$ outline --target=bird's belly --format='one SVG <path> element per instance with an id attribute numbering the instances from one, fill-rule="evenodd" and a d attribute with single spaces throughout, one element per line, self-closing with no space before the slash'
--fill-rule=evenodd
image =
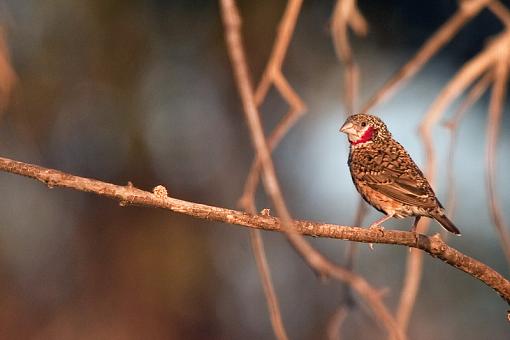
<path id="1" fill-rule="evenodd" d="M 364 199 L 366 201 L 375 208 L 380 211 L 388 215 L 399 218 L 403 218 L 411 216 L 424 215 L 428 214 L 421 208 L 404 204 L 386 196 L 377 191 L 374 190 L 368 186 L 360 183 L 355 183 L 357 189 Z"/>

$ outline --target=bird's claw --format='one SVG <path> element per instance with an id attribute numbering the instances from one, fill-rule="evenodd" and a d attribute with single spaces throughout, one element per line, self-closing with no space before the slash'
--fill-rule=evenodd
<path id="1" fill-rule="evenodd" d="M 384 234 L 384 227 L 377 223 L 374 223 L 369 226 L 370 231 L 371 230 L 377 231 L 380 232 L 383 236 Z M 374 246 L 373 243 L 369 243 L 369 247 L 372 251 L 374 250 Z"/>
<path id="2" fill-rule="evenodd" d="M 384 232 L 384 227 L 383 227 L 379 224 L 374 224 L 376 223 L 369 225 L 369 229 L 374 230 L 382 232 L 380 233 Z"/>

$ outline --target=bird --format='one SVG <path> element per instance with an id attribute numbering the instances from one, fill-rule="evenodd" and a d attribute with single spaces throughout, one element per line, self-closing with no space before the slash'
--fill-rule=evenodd
<path id="1" fill-rule="evenodd" d="M 392 218 L 416 217 L 410 231 L 415 232 L 420 217 L 426 217 L 434 219 L 449 232 L 460 236 L 460 231 L 446 215 L 445 210 L 437 198 L 431 186 L 419 168 L 402 145 L 393 138 L 386 125 L 379 117 L 368 114 L 353 114 L 348 117 L 339 130 L 347 135 L 350 146 L 348 165 L 353 182 L 357 190 L 365 201 L 379 211 L 386 215 L 371 224 L 369 228 L 382 228 L 382 223 Z"/>

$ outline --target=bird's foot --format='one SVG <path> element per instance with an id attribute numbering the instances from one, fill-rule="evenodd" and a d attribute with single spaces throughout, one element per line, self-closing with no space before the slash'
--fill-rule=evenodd
<path id="1" fill-rule="evenodd" d="M 416 233 L 417 232 L 418 222 L 420 221 L 421 217 L 422 216 L 417 216 L 416 215 L 415 220 L 410 230 L 409 231 L 413 233 Z"/>
<path id="2" fill-rule="evenodd" d="M 369 229 L 379 231 L 382 233 L 384 232 L 384 227 L 383 227 L 378 223 L 374 223 L 369 226 Z"/>
<path id="3" fill-rule="evenodd" d="M 384 234 L 384 227 L 383 227 L 378 223 L 374 223 L 369 226 L 370 231 L 371 230 L 374 230 L 380 232 L 382 234 Z M 369 243 L 369 246 L 370 250 L 374 250 L 374 246 L 373 243 Z"/>

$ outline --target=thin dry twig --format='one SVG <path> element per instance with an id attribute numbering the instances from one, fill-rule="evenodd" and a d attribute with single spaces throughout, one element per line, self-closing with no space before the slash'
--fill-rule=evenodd
<path id="1" fill-rule="evenodd" d="M 510 235 L 498 202 L 495 180 L 496 174 L 496 161 L 498 137 L 507 87 L 508 74 L 509 50 L 509 46 L 504 46 L 499 49 L 499 59 L 495 67 L 495 80 L 489 106 L 489 115 L 487 125 L 486 167 L 486 180 L 489 199 L 489 206 L 492 218 L 500 239 L 502 248 L 508 262 L 510 265 Z"/>
<path id="2" fill-rule="evenodd" d="M 302 4 L 302 0 L 289 0 L 284 13 L 280 22 L 278 31 L 269 60 L 255 93 L 255 100 L 258 106 L 263 102 L 272 83 L 278 88 L 278 84 L 274 84 L 276 76 L 281 76 L 285 78 L 282 73 L 282 65 L 291 40 Z M 295 93 L 292 89 L 291 93 Z"/>
<path id="3" fill-rule="evenodd" d="M 282 71 L 283 62 L 291 40 L 302 4 L 302 0 L 289 0 L 279 25 L 279 28 L 271 54 L 261 79 L 254 94 L 256 105 L 259 107 L 263 102 L 272 83 L 289 106 L 289 110 L 273 130 L 268 139 L 267 143 L 271 151 L 274 150 L 288 131 L 299 119 L 306 110 L 306 105 L 288 82 Z M 244 191 L 238 203 L 243 207 L 248 207 L 253 204 L 254 197 L 259 183 L 261 165 L 259 157 L 256 155 L 245 182 Z"/>
<path id="4" fill-rule="evenodd" d="M 496 37 L 486 48 L 475 57 L 464 65 L 442 90 L 425 115 L 420 124 L 419 130 L 425 150 L 426 156 L 426 174 L 430 183 L 434 186 L 436 171 L 436 157 L 433 145 L 432 130 L 440 119 L 442 114 L 451 103 L 474 81 L 490 68 L 497 60 L 499 53 L 499 49 L 508 44 L 510 36 L 508 32 L 504 32 Z M 408 257 L 406 274 L 397 312 L 397 320 L 404 330 L 406 330 L 416 300 L 416 296 L 418 291 L 422 273 L 422 253 L 411 251 Z M 418 227 L 422 231 L 426 231 L 430 220 L 422 220 Z"/>
<path id="5" fill-rule="evenodd" d="M 331 30 L 336 54 L 346 68 L 344 76 L 344 100 L 348 112 L 352 114 L 355 108 L 358 95 L 359 83 L 359 69 L 353 55 L 348 35 L 348 28 L 351 27 L 356 34 L 360 36 L 365 36 L 368 31 L 368 25 L 357 7 L 356 0 L 337 0 L 333 13 L 333 17 L 331 23 Z"/>
<path id="6" fill-rule="evenodd" d="M 396 317 L 397 321 L 404 331 L 406 331 L 408 326 L 411 315 L 414 307 L 422 276 L 423 258 L 422 253 L 415 249 L 411 249 L 406 262 L 406 269 L 400 296 L 399 303 L 397 308 Z M 418 231 L 426 229 L 429 222 L 428 220 L 421 219 L 417 227 Z"/>
<path id="7" fill-rule="evenodd" d="M 447 191 L 448 195 L 446 206 L 449 213 L 449 217 L 453 218 L 455 214 L 456 202 L 456 196 L 455 183 L 454 168 L 455 152 L 457 141 L 459 126 L 465 114 L 480 98 L 486 91 L 493 80 L 493 72 L 488 72 L 484 75 L 483 75 L 471 89 L 467 95 L 465 100 L 461 103 L 451 119 L 443 124 L 450 132 L 450 140 L 448 148 L 447 173 L 447 179 L 448 186 Z"/>
<path id="8" fill-rule="evenodd" d="M 257 155 L 253 161 L 244 185 L 243 193 L 239 201 L 239 206 L 246 207 L 252 204 L 259 182 L 261 165 L 259 157 Z M 290 109 L 288 113 L 280 121 L 267 140 L 268 146 L 272 152 L 283 138 L 288 131 L 297 121 L 301 116 L 301 111 L 297 111 Z"/>
<path id="9" fill-rule="evenodd" d="M 423 138 L 427 156 L 427 168 L 426 172 L 430 173 L 429 177 L 434 178 L 436 165 L 435 154 L 432 145 L 432 130 L 440 119 L 442 114 L 453 101 L 475 80 L 491 67 L 498 59 L 500 49 L 510 42 L 510 33 L 506 32 L 496 37 L 486 48 L 475 57 L 465 64 L 443 89 L 432 104 L 420 124 L 419 130 Z"/>
<path id="10" fill-rule="evenodd" d="M 347 304 L 342 304 L 335 312 L 330 318 L 327 328 L 327 338 L 330 340 L 337 340 L 341 339 L 341 329 L 344 322 L 347 317 L 349 312 L 349 308 Z"/>
<path id="11" fill-rule="evenodd" d="M 10 57 L 8 47 L 6 40 L 4 28 L 0 26 L 0 113 L 5 108 L 9 100 L 12 91 L 17 80 L 16 74 L 11 65 L 10 61 Z"/>
<path id="12" fill-rule="evenodd" d="M 327 328 L 328 339 L 339 339 L 341 332 L 341 328 L 348 313 L 356 306 L 352 289 L 348 284 L 344 284 L 343 289 L 344 292 L 343 297 L 343 301 L 330 318 Z M 351 241 L 347 246 L 344 266 L 347 270 L 352 271 L 354 270 L 354 263 L 357 252 L 357 244 Z M 361 225 L 366 214 L 367 207 L 362 198 L 360 198 L 357 208 L 353 225 Z M 345 316 L 340 316 L 345 313 Z"/>
<path id="13" fill-rule="evenodd" d="M 302 236 L 292 227 L 290 215 L 285 202 L 276 176 L 269 149 L 265 139 L 250 81 L 240 31 L 240 17 L 236 6 L 233 0 L 221 0 L 221 7 L 222 16 L 225 28 L 225 34 L 228 50 L 247 121 L 249 126 L 252 142 L 260 160 L 264 178 L 264 187 L 282 221 L 283 229 L 289 241 L 310 266 L 318 273 L 324 274 L 335 278 L 343 282 L 349 282 L 357 292 L 365 299 L 380 322 L 394 338 L 402 339 L 406 338 L 383 303 L 379 295 L 368 284 L 363 278 L 331 263 L 306 242 Z"/>
<path id="14" fill-rule="evenodd" d="M 394 94 L 396 90 L 412 77 L 445 45 L 450 41 L 453 37 L 464 25 L 481 11 L 492 0 L 470 0 L 466 1 L 461 1 L 459 7 L 455 13 L 426 41 L 415 55 L 388 80 L 367 102 L 363 107 L 361 112 L 367 112 L 377 105 L 386 100 Z"/>
<path id="15" fill-rule="evenodd" d="M 463 1 L 454 15 L 444 24 L 440 27 L 432 37 L 428 39 L 415 55 L 367 101 L 361 112 L 366 112 L 372 109 L 376 105 L 388 98 L 404 83 L 417 73 L 430 58 L 456 34 L 469 20 L 480 12 L 488 4 L 492 2 L 489 0 L 473 0 L 471 1 Z M 407 272 L 400 302 L 397 314 L 397 319 L 404 329 L 406 329 L 419 284 L 421 275 L 421 263 L 420 254 L 412 252 L 409 256 L 409 260 L 407 266 Z M 493 1 L 490 8 L 507 26 L 508 24 L 506 8 L 501 6 L 499 2 Z M 429 140 L 425 130 L 427 129 L 422 129 L 422 134 L 426 144 L 428 159 L 429 170 L 434 168 L 434 155 L 430 148 L 427 147 Z M 424 225 L 425 220 L 420 227 L 426 228 L 426 224 Z M 428 122 L 429 126 L 436 124 Z M 428 117 L 433 117 L 433 115 L 428 115 Z"/>
<path id="16" fill-rule="evenodd" d="M 264 100 L 272 83 L 288 103 L 290 108 L 288 112 L 277 125 L 270 137 L 268 143 L 271 151 L 277 146 L 283 137 L 299 118 L 305 109 L 305 105 L 287 81 L 281 69 L 293 33 L 303 0 L 289 0 L 279 25 L 279 29 L 273 47 L 271 54 L 255 94 L 255 101 L 259 107 Z M 263 286 L 268 306 L 270 318 L 275 335 L 278 339 L 283 340 L 287 338 L 280 311 L 278 300 L 274 289 L 264 248 L 263 240 L 259 230 L 250 231 L 252 247 Z M 260 161 L 256 154 L 246 180 L 244 192 L 239 201 L 240 205 L 248 212 L 255 213 L 255 193 L 258 186 L 260 175 Z"/>
<path id="17" fill-rule="evenodd" d="M 355 217 L 353 223 L 355 225 L 362 225 L 365 217 L 367 213 L 367 206 L 364 200 L 360 196 L 359 202 L 356 209 Z M 356 243 L 351 243 L 349 248 L 347 250 L 346 263 L 346 267 L 351 268 L 353 268 L 354 264 L 354 260 L 357 247 L 356 249 Z"/>
<path id="18" fill-rule="evenodd" d="M 341 338 L 341 330 L 343 325 L 346 318 L 349 313 L 355 306 L 354 294 L 349 284 L 344 284 L 343 287 L 344 292 L 343 296 L 343 300 L 339 306 L 332 315 L 329 319 L 327 326 L 327 333 L 328 339 L 337 340 Z M 347 246 L 346 255 L 346 264 L 344 265 L 345 269 L 353 272 L 354 260 L 357 248 L 355 242 L 349 242 Z"/>
<path id="19" fill-rule="evenodd" d="M 454 15 L 437 30 L 435 34 L 426 41 L 417 53 L 384 84 L 367 102 L 363 107 L 361 112 L 366 112 L 370 110 L 375 106 L 393 95 L 397 89 L 418 72 L 437 52 L 441 48 L 452 39 L 455 34 L 472 18 L 491 2 L 490 0 L 473 0 L 469 1 L 463 1 Z M 422 265 L 421 254 L 416 252 L 411 252 L 408 259 L 406 275 L 399 305 L 397 312 L 397 320 L 404 330 L 406 329 L 418 289 L 421 276 L 421 269 Z M 433 151 L 428 146 L 431 142 L 430 137 L 427 133 L 426 129 L 422 129 L 422 135 L 427 151 L 427 165 L 430 171 L 435 168 L 435 160 Z M 503 12 L 499 9 L 491 8 L 498 16 Z M 426 228 L 428 221 L 423 221 L 419 228 Z M 436 123 L 425 122 L 426 126 L 431 126 Z M 434 177 L 434 173 L 428 172 L 430 177 Z M 426 115 L 430 118 L 434 115 Z"/>
<path id="20" fill-rule="evenodd" d="M 461 69 L 440 93 L 425 115 L 420 126 L 420 131 L 424 141 L 427 157 L 427 173 L 430 173 L 429 177 L 434 178 L 436 165 L 435 156 L 432 144 L 432 138 L 431 133 L 432 129 L 440 119 L 442 114 L 451 103 L 477 78 L 491 67 L 498 59 L 500 49 L 504 49 L 509 42 L 510 38 L 510 34 L 506 32 L 495 38 L 493 42 L 474 58 L 464 65 Z"/>
<path id="21" fill-rule="evenodd" d="M 278 300 L 273 284 L 262 237 L 260 230 L 250 229 L 250 239 L 254 256 L 257 264 L 257 268 L 260 276 L 268 308 L 271 324 L 274 332 L 277 339 L 282 340 L 288 339 L 282 318 Z M 252 214 L 256 213 L 254 202 L 253 200 L 251 205 L 244 208 L 244 210 Z M 263 210 L 263 215 L 269 215 L 269 210 Z"/>
<path id="22" fill-rule="evenodd" d="M 333 13 L 330 28 L 332 35 L 334 48 L 338 58 L 342 62 L 345 67 L 344 80 L 344 101 L 348 114 L 354 114 L 359 93 L 359 68 L 355 60 L 350 43 L 348 31 L 349 26 L 358 36 L 365 36 L 368 32 L 368 24 L 358 8 L 356 0 L 337 0 Z M 345 318 L 348 313 L 355 305 L 350 286 L 344 284 L 344 301 L 335 312 L 328 324 L 328 336 L 338 338 L 341 333 L 341 327 Z M 352 271 L 354 266 L 354 261 L 357 248 L 356 243 L 349 243 L 347 247 L 345 268 Z M 363 201 L 361 198 L 356 211 L 355 225 L 361 225 L 366 209 Z"/>
<path id="23" fill-rule="evenodd" d="M 495 0 L 490 2 L 487 6 L 490 10 L 490 11 L 494 13 L 503 24 L 508 28 L 510 27 L 510 13 L 506 7 L 499 1 Z"/>
<path id="24" fill-rule="evenodd" d="M 436 54 L 438 50 L 451 40 L 456 33 L 472 18 L 480 12 L 491 0 L 473 0 L 471 1 L 464 1 L 453 16 L 438 29 L 435 34 L 424 43 L 418 52 L 385 83 L 364 105 L 361 112 L 367 112 L 375 106 L 393 95 L 399 87 L 415 75 L 432 56 Z M 397 312 L 397 320 L 404 330 L 408 327 L 407 326 L 418 289 L 421 276 L 421 255 L 416 252 L 411 252 L 408 259 L 406 275 L 399 305 Z M 429 148 L 427 154 L 429 158 L 426 164 L 430 164 L 429 168 L 433 168 L 434 160 Z M 422 221 L 418 228 L 426 228 L 428 221 Z M 422 133 L 424 140 L 427 140 L 427 135 Z"/>
<path id="25" fill-rule="evenodd" d="M 268 263 L 260 230 L 250 230 L 250 237 L 252 248 L 256 261 L 258 270 L 260 274 L 262 283 L 268 306 L 269 315 L 276 338 L 280 340 L 284 340 L 288 339 L 282 318 L 277 296 L 274 289 Z"/>
<path id="26" fill-rule="evenodd" d="M 240 211 L 185 201 L 135 188 L 131 183 L 125 186 L 121 186 L 93 179 L 77 176 L 52 169 L 0 157 L 0 171 L 7 172 L 35 179 L 44 183 L 50 188 L 61 187 L 87 192 L 117 200 L 124 206 L 132 205 L 163 209 L 205 220 L 221 222 L 262 230 L 284 232 L 284 227 L 280 219 L 266 215 L 255 215 Z M 335 239 L 366 243 L 399 245 L 407 247 L 419 248 L 436 258 L 478 279 L 496 291 L 506 302 L 510 304 L 510 282 L 495 270 L 479 261 L 464 254 L 443 242 L 439 236 L 429 237 L 423 234 L 387 229 L 383 231 L 365 228 L 344 226 L 308 221 L 290 220 L 293 231 L 302 235 Z M 357 293 L 362 297 L 373 290 L 364 279 L 349 272 L 345 272 L 345 279 L 353 281 Z M 339 269 L 331 272 L 335 278 L 342 276 Z"/>

